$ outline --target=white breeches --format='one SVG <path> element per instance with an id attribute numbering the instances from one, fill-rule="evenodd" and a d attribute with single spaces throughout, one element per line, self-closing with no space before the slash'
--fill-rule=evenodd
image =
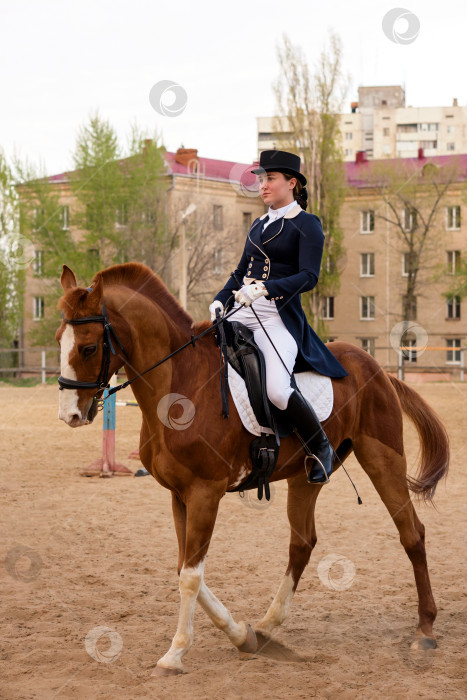
<path id="1" fill-rule="evenodd" d="M 268 300 L 263 296 L 254 301 L 251 306 L 242 308 L 233 315 L 230 320 L 238 320 L 254 332 L 254 340 L 263 353 L 266 366 L 266 388 L 268 397 L 273 404 L 282 410 L 286 410 L 289 397 L 293 390 L 288 372 L 292 373 L 298 351 L 297 343 L 282 321 L 276 306 L 275 300 Z M 287 372 L 270 341 L 259 324 L 251 308 L 254 307 L 255 311 L 287 367 Z M 233 308 L 237 308 L 240 306 L 235 300 Z"/>

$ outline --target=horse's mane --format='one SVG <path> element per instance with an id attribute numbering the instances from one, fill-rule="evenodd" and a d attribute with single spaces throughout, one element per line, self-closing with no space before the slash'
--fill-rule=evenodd
<path id="1" fill-rule="evenodd" d="M 104 286 L 113 284 L 123 286 L 143 295 L 158 305 L 166 314 L 169 319 L 188 335 L 197 335 L 207 329 L 212 323 L 208 320 L 194 321 L 191 315 L 187 312 L 170 292 L 161 278 L 146 265 L 138 262 L 130 262 L 111 266 L 97 272 L 92 279 L 91 286 L 101 277 Z M 86 303 L 89 297 L 88 290 L 84 287 L 78 286 L 70 289 L 58 300 L 58 308 L 74 316 L 86 313 Z"/>
<path id="2" fill-rule="evenodd" d="M 178 326 L 189 335 L 199 333 L 210 325 L 211 321 L 194 322 L 193 318 L 170 292 L 162 279 L 145 264 L 137 262 L 130 262 L 111 266 L 96 273 L 93 278 L 92 284 L 102 275 L 104 285 L 120 284 L 141 294 L 152 301 L 158 304 Z"/>

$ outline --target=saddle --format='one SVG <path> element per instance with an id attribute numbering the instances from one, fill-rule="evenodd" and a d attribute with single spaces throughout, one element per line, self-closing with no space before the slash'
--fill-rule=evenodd
<path id="1" fill-rule="evenodd" d="M 251 405 L 260 426 L 271 429 L 273 434 L 261 431 L 261 435 L 254 438 L 250 444 L 250 458 L 254 469 L 244 482 L 236 487 L 228 490 L 228 492 L 237 492 L 258 488 L 258 500 L 262 499 L 264 490 L 266 500 L 270 500 L 269 480 L 275 468 L 279 454 L 280 438 L 288 435 L 292 432 L 292 428 L 284 412 L 279 410 L 268 398 L 266 388 L 266 367 L 263 353 L 254 341 L 254 332 L 240 322 L 225 320 L 216 327 L 217 344 L 220 348 L 221 369 L 220 376 L 222 405 L 224 417 L 228 417 L 228 362 L 244 379 Z M 297 387 L 292 373 L 292 386 Z M 222 355 L 224 359 L 224 370 L 222 373 Z"/>

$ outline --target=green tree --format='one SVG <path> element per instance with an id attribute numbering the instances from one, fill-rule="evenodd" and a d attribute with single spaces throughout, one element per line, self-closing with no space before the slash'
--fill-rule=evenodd
<path id="1" fill-rule="evenodd" d="M 17 337 L 22 315 L 24 289 L 25 271 L 30 253 L 30 241 L 20 234 L 19 225 L 19 199 L 15 189 L 12 169 L 2 151 L 0 151 L 0 349 L 8 349 Z M 4 358 L 0 357 L 0 364 L 4 364 Z"/>

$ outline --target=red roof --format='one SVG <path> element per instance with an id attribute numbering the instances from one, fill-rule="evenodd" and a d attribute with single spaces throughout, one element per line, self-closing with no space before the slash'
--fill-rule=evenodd
<path id="1" fill-rule="evenodd" d="M 452 155 L 406 158 L 372 159 L 362 163 L 344 162 L 344 168 L 348 185 L 353 187 L 360 188 L 371 186 L 368 176 L 373 166 L 384 163 L 394 167 L 399 166 L 405 169 L 419 169 L 429 162 L 441 166 L 453 163 L 458 159 L 459 171 L 458 181 L 467 180 L 467 154 L 454 154 Z M 198 156 L 200 176 L 220 181 L 240 183 L 245 190 L 254 191 L 258 188 L 256 175 L 250 172 L 255 164 L 248 164 L 208 158 Z M 167 151 L 165 157 L 168 174 L 191 176 L 197 176 L 190 168 L 175 161 L 175 153 Z M 50 182 L 67 181 L 68 172 L 48 177 Z"/>
<path id="2" fill-rule="evenodd" d="M 354 162 L 345 162 L 344 166 L 347 184 L 352 187 L 360 188 L 373 186 L 369 180 L 369 176 L 372 167 L 382 164 L 386 164 L 394 168 L 398 167 L 406 172 L 413 170 L 419 170 L 426 164 L 431 163 L 440 167 L 450 164 L 454 164 L 457 158 L 459 171 L 456 181 L 462 181 L 467 180 L 467 154 L 454 154 L 452 155 L 405 158 L 372 159 L 365 162 L 358 163 Z"/>

